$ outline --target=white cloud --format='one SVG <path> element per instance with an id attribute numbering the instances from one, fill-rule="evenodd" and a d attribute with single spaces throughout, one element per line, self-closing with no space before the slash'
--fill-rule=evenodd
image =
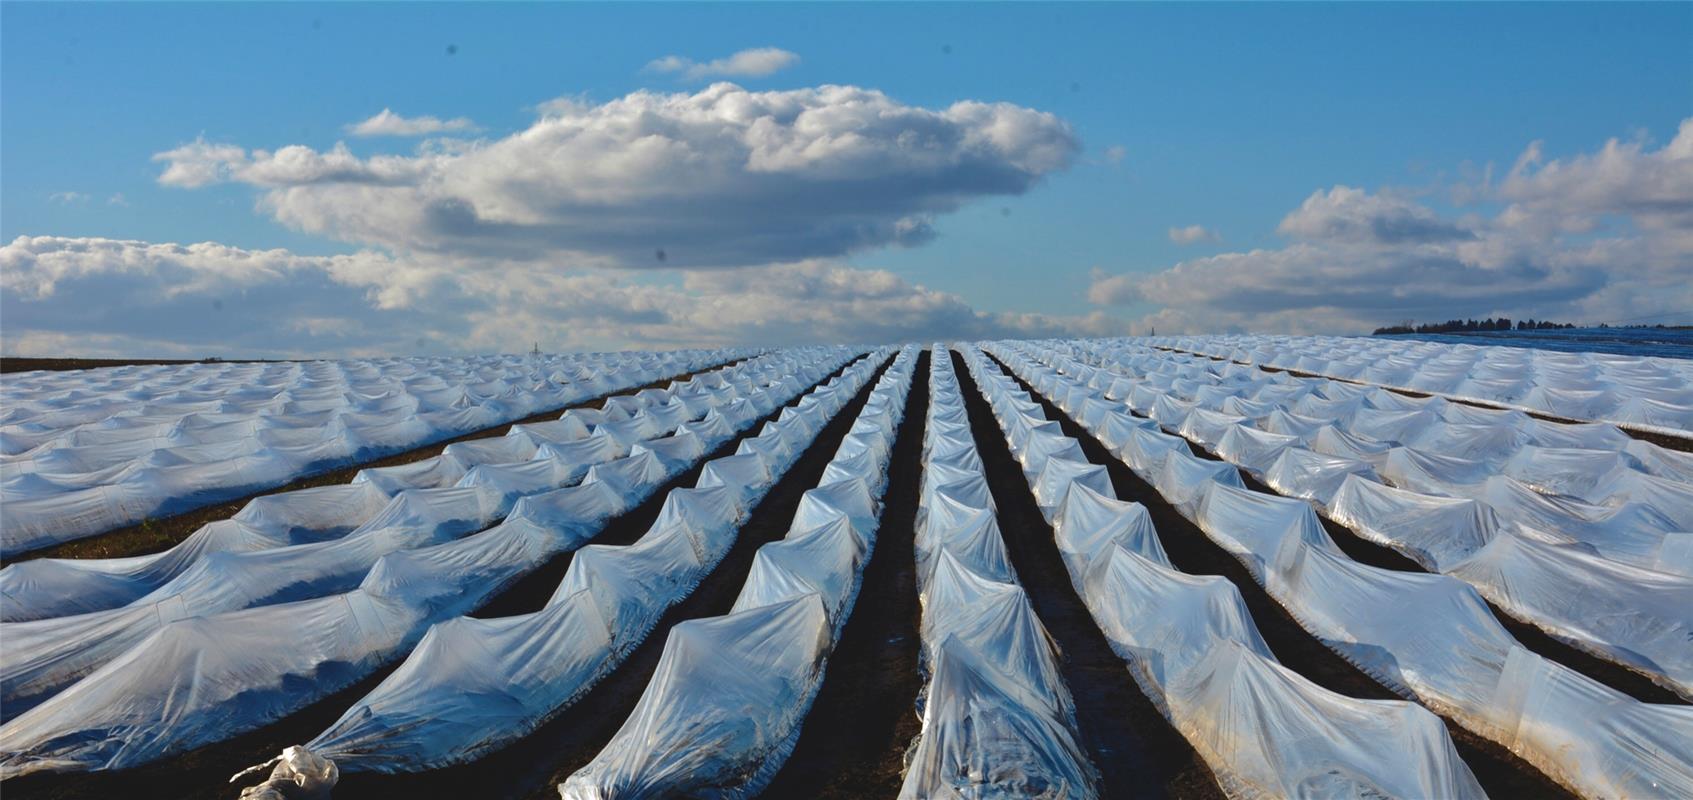
<path id="1" fill-rule="evenodd" d="M 1127 153 L 1126 147 L 1120 145 L 1113 145 L 1106 148 L 1105 153 L 1105 157 L 1108 163 L 1113 166 L 1119 165 L 1125 160 Z"/>
<path id="2" fill-rule="evenodd" d="M 1132 274 L 1110 274 L 1100 269 L 1096 268 L 1090 271 L 1091 282 L 1086 294 L 1088 302 L 1095 305 L 1104 306 L 1126 305 L 1137 302 L 1143 299 L 1136 286 L 1139 277 Z"/>
<path id="3" fill-rule="evenodd" d="M 743 49 L 727 57 L 704 62 L 696 62 L 683 56 L 669 55 L 655 60 L 646 65 L 645 71 L 678 74 L 689 80 L 701 80 L 711 78 L 764 77 L 797 64 L 801 60 L 797 54 L 775 47 Z"/>
<path id="4" fill-rule="evenodd" d="M 1360 189 L 1336 185 L 1327 192 L 1317 191 L 1305 200 L 1302 205 L 1284 218 L 1276 230 L 1283 235 L 1299 239 L 1408 244 L 1473 238 L 1473 233 L 1461 224 L 1442 219 L 1431 210 L 1408 200 L 1384 194 L 1372 194 Z"/>
<path id="5" fill-rule="evenodd" d="M 63 191 L 50 194 L 47 199 L 51 202 L 66 206 L 86 203 L 89 199 L 89 195 L 80 192 L 72 191 Z"/>
<path id="6" fill-rule="evenodd" d="M 438 133 L 469 132 L 477 130 L 477 126 L 468 118 L 462 117 L 444 120 L 434 116 L 404 117 L 385 107 L 381 112 L 360 122 L 346 126 L 348 132 L 355 136 L 366 137 L 408 137 L 429 135 Z"/>
<path id="7" fill-rule="evenodd" d="M 1168 229 L 1167 234 L 1170 241 L 1183 245 L 1189 245 L 1197 243 L 1217 241 L 1220 237 L 1214 232 L 1200 225 L 1195 224 L 1183 227 L 1173 227 Z"/>
<path id="8" fill-rule="evenodd" d="M 1669 144 L 1655 150 L 1643 143 L 1607 142 L 1598 153 L 1547 162 L 1538 144 L 1530 146 L 1500 186 L 1475 189 L 1469 194 L 1503 205 L 1492 217 L 1476 213 L 1455 219 L 1401 196 L 1342 186 L 1314 193 L 1283 220 L 1277 230 L 1294 241 L 1283 247 L 1228 253 L 1185 261 L 1157 273 L 1120 275 L 1096 273 L 1087 296 L 1097 305 L 1119 305 L 1142 300 L 1164 308 L 1134 323 L 1138 332 L 1155 325 L 1163 332 L 1228 330 L 1355 333 L 1408 318 L 1426 321 L 1500 315 L 1596 323 L 1693 309 L 1693 147 L 1693 120 L 1688 120 Z"/>
<path id="9" fill-rule="evenodd" d="M 818 260 L 733 270 L 643 272 L 592 270 L 565 272 L 525 261 L 468 264 L 456 257 L 427 256 L 398 258 L 369 251 L 333 256 L 304 256 L 281 250 L 247 250 L 214 243 L 183 245 L 102 239 L 23 236 L 0 248 L 0 291 L 9 353 L 73 352 L 94 355 L 302 356 L 517 351 L 536 341 L 551 349 L 659 348 L 717 344 L 785 344 L 1124 333 L 1128 329 L 1106 313 L 1069 317 L 979 311 L 955 295 L 908 283 L 894 274 Z"/>
<path id="10" fill-rule="evenodd" d="M 157 180 L 162 185 L 186 188 L 196 188 L 233 179 L 234 169 L 246 160 L 246 151 L 239 146 L 208 143 L 202 135 L 191 142 L 170 150 L 155 154 L 151 160 L 166 163 L 167 167 Z"/>
<path id="11" fill-rule="evenodd" d="M 217 182 L 241 182 L 261 188 L 260 208 L 294 229 L 400 253 L 551 262 L 556 266 L 681 267 L 747 266 L 834 257 L 868 248 L 919 243 L 933 236 L 931 220 L 979 197 L 1019 194 L 1071 162 L 1080 145 L 1068 124 L 1054 115 L 1005 103 L 962 101 L 940 110 L 904 105 L 876 91 L 843 85 L 759 93 L 721 82 L 693 94 L 639 92 L 598 105 L 578 100 L 544 104 L 542 117 L 527 129 L 499 140 L 446 146 L 430 141 L 409 156 L 357 157 L 341 144 L 322 152 L 297 144 L 269 151 L 197 140 L 153 157 L 166 165 L 159 182 L 188 189 Z"/>
<path id="12" fill-rule="evenodd" d="M 127 207 L 131 205 L 123 193 L 119 192 L 111 194 L 107 199 L 107 204 L 113 206 Z"/>

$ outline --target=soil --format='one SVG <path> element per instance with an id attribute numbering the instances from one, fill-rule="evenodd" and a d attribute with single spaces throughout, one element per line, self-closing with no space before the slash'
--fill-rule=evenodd
<path id="1" fill-rule="evenodd" d="M 958 353 L 952 355 L 979 454 L 983 461 L 1012 565 L 1035 611 L 1059 650 L 1061 671 L 1074 698 L 1081 741 L 1101 775 L 1103 797 L 1149 797 L 1220 798 L 1224 796 L 1209 768 L 1133 681 L 1123 660 L 1114 652 L 1071 583 L 1055 542 L 1055 534 L 1039 510 L 1019 465 L 1014 459 L 987 403 Z"/>
<path id="2" fill-rule="evenodd" d="M 1361 699 L 1403 699 L 1336 654 L 1298 624 L 1284 608 L 1266 593 L 1242 564 L 1168 504 L 1156 489 L 1136 475 L 1098 440 L 1019 377 L 1011 376 L 1041 404 L 1047 417 L 1059 421 L 1065 434 L 1077 439 L 1090 462 L 1106 466 L 1118 498 L 1143 504 L 1150 514 L 1166 554 L 1175 568 L 1194 575 L 1218 575 L 1228 579 L 1238 588 L 1261 635 L 1281 663 L 1320 686 L 1340 694 Z M 1496 743 L 1475 735 L 1448 718 L 1445 722 L 1459 754 L 1491 797 L 1574 797 L 1534 767 Z"/>
<path id="3" fill-rule="evenodd" d="M 112 772 L 38 774 L 0 782 L 5 798 L 167 797 L 184 799 L 237 797 L 242 786 L 227 784 L 231 775 L 275 756 L 285 747 L 307 741 L 333 723 L 350 706 L 372 690 L 404 661 L 400 657 L 366 679 L 258 730 L 137 768 Z M 354 774 L 344 776 L 334 792 L 336 799 L 386 795 L 488 797 L 521 795 L 526 785 L 514 782 L 526 770 L 551 758 L 561 727 L 574 717 L 569 712 L 507 749 L 466 767 L 397 776 Z M 714 585 L 746 542 L 762 537 L 781 538 L 801 493 L 815 484 L 828 460 L 869 391 L 868 386 L 842 413 L 824 432 L 787 477 L 791 478 L 811 461 L 817 462 L 809 483 L 801 486 L 778 484 L 754 512 L 732 552 L 690 599 L 672 610 L 633 657 L 572 710 L 579 711 L 623 676 L 644 654 L 654 666 L 668 626 L 683 618 L 674 615 Z M 706 460 L 732 454 L 742 439 L 752 436 L 781 413 L 780 408 L 703 458 L 699 464 L 658 489 L 647 501 L 612 521 L 593 544 L 630 544 L 649 530 L 671 488 L 693 486 Z M 544 604 L 568 567 L 567 553 L 517 582 L 486 604 L 477 616 L 487 616 L 488 609 L 508 609 L 511 614 L 537 610 Z M 628 715 L 606 711 L 602 700 L 599 709 L 576 717 L 616 726 Z M 792 497 L 779 521 L 772 519 L 771 502 Z M 727 588 L 724 611 L 739 589 L 739 578 Z M 646 683 L 645 675 L 631 688 L 630 707 Z M 750 548 L 742 557 L 741 578 L 750 568 Z M 528 775 L 530 789 L 546 773 Z M 245 784 L 257 783 L 263 776 L 249 776 Z M 817 450 L 826 444 L 827 453 L 818 460 Z M 804 393 L 786 405 L 796 404 Z"/>
<path id="4" fill-rule="evenodd" d="M 230 518 L 254 498 L 286 491 L 349 483 L 361 469 L 407 464 L 438 455 L 450 444 L 505 435 L 514 425 L 555 420 L 571 408 L 600 408 L 610 397 L 633 394 L 648 388 L 664 388 L 674 381 L 682 381 L 702 372 L 708 372 L 736 364 L 745 359 L 738 359 L 694 372 L 680 374 L 639 387 L 603 395 L 584 402 L 540 412 L 516 421 L 472 432 L 373 460 L 295 479 L 289 483 L 241 497 L 158 519 L 149 519 L 104 533 L 9 557 L 4 564 L 36 558 L 110 558 L 149 554 L 171 548 L 207 523 Z"/>
<path id="5" fill-rule="evenodd" d="M 803 725 L 796 748 L 763 795 L 774 798 L 895 798 L 902 786 L 906 750 L 918 736 L 922 725 L 914 709 L 922 683 L 919 673 L 920 617 L 914 555 L 914 527 L 921 474 L 922 442 L 929 401 L 928 381 L 930 353 L 925 350 L 916 361 L 913 384 L 890 458 L 890 472 L 876 541 L 855 606 L 828 663 L 825 679 Z"/>
<path id="6" fill-rule="evenodd" d="M 742 526 L 729 553 L 686 599 L 669 609 L 649 635 L 619 667 L 577 701 L 523 739 L 470 764 L 403 775 L 345 774 L 335 793 L 336 799 L 408 796 L 503 797 L 531 796 L 557 798 L 556 785 L 596 756 L 627 719 L 655 672 L 671 627 L 683 621 L 728 613 L 743 586 L 759 546 L 785 537 L 803 493 L 815 487 L 888 363 L 884 363 L 857 396 L 834 417 L 791 469 L 772 488 Z M 550 595 L 553 584 L 536 594 L 536 607 Z"/>

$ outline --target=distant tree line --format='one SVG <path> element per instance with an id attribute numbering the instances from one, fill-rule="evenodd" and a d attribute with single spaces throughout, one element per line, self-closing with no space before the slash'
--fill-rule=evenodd
<path id="1" fill-rule="evenodd" d="M 1459 320 L 1455 319 L 1440 323 L 1425 323 L 1413 326 L 1408 322 L 1400 325 L 1383 327 L 1374 330 L 1373 335 L 1382 335 L 1416 333 L 1453 333 L 1458 332 L 1567 329 L 1576 328 L 1575 324 L 1530 319 L 1517 321 L 1502 317 L 1497 319 L 1490 318 L 1478 321 L 1473 319 Z"/>

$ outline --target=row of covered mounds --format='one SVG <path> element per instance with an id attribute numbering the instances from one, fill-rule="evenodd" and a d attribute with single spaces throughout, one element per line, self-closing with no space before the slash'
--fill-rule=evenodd
<path id="1" fill-rule="evenodd" d="M 294 362 L 135 366 L 8 376 L 0 394 L 0 558 L 96 535 L 149 518 L 180 513 L 278 486 L 301 477 L 367 461 L 752 354 L 745 350 L 693 350 L 667 352 Z"/>
<path id="2" fill-rule="evenodd" d="M 278 583 L 305 594 L 282 601 L 273 594 L 247 601 L 263 604 L 235 610 L 181 608 L 181 615 L 0 730 L 0 769 L 10 776 L 40 770 L 122 769 L 248 731 L 333 693 L 406 653 L 433 623 L 470 611 L 534 568 L 591 540 L 612 518 L 632 508 L 708 452 L 850 358 L 850 350 L 822 349 L 789 353 L 757 369 L 754 381 L 721 398 L 726 401 L 666 435 L 629 441 L 621 456 L 588 467 L 578 482 L 529 494 L 511 504 L 505 521 L 477 535 L 459 537 L 486 524 L 440 524 L 469 514 L 410 517 L 407 496 L 442 492 L 481 513 L 508 494 L 492 484 L 405 491 L 391 504 L 397 528 L 447 528 L 436 541 L 384 552 L 365 568 L 335 572 L 336 558 L 326 558 L 327 570 L 314 570 L 310 555 L 287 560 L 281 574 L 347 575 L 353 585 Z M 329 545 L 357 549 L 359 539 L 391 540 L 393 526 L 368 526 L 328 545 L 301 545 L 245 554 L 262 561 L 281 551 L 323 554 Z M 245 597 L 248 575 L 237 572 L 217 584 Z M 616 437 L 616 423 L 607 418 L 608 429 L 590 434 Z M 5 666 L 11 670 L 13 651 L 8 646 Z"/>
<path id="3" fill-rule="evenodd" d="M 558 789 L 566 798 L 701 796 L 751 796 L 767 785 L 793 750 L 802 723 L 821 684 L 830 654 L 856 599 L 864 567 L 874 546 L 892 445 L 902 418 L 916 358 L 916 348 L 906 347 L 880 379 L 817 486 L 802 498 L 786 537 L 759 548 L 742 591 L 727 615 L 685 621 L 671 628 L 655 673 L 623 726 L 590 762 L 570 776 Z"/>
<path id="4" fill-rule="evenodd" d="M 1136 355 L 1119 351 L 1114 369 L 1138 373 L 1141 386 L 1127 393 L 1126 404 L 1289 496 L 1309 500 L 1330 518 L 1369 541 L 1395 549 L 1427 569 L 1461 578 L 1513 616 L 1590 653 L 1644 674 L 1684 698 L 1693 693 L 1693 533 L 1693 458 L 1628 438 L 1610 426 L 1555 423 L 1344 384 L 1234 367 L 1153 350 Z M 1654 450 L 1655 461 L 1633 457 Z"/>
<path id="5" fill-rule="evenodd" d="M 1590 352 L 1559 352 L 1542 349 L 1351 337 L 1228 335 L 1196 337 L 1156 337 L 1143 341 L 1165 347 L 1246 363 L 1535 412 L 1578 421 L 1603 421 L 1642 431 L 1693 439 L 1693 360 Z"/>
<path id="6" fill-rule="evenodd" d="M 1321 641 L 1377 680 L 1515 752 L 1559 782 L 1586 796 L 1670 796 L 1693 790 L 1693 761 L 1687 749 L 1693 738 L 1693 711 L 1685 706 L 1644 703 L 1524 648 L 1501 626 L 1475 588 L 1452 577 L 1377 568 L 1354 561 L 1332 541 L 1309 503 L 1248 490 L 1232 464 L 1195 457 L 1184 438 L 1118 422 L 1114 431 L 1101 427 L 1101 438 L 1210 538 L 1237 557 L 1272 596 Z M 1174 378 L 1136 363 L 1135 358 L 1180 359 L 1167 353 L 1090 353 L 1083 347 L 1007 345 L 995 349 L 1022 376 L 1077 418 L 1125 412 L 1141 403 L 1155 423 L 1234 452 L 1252 451 L 1248 444 L 1220 445 L 1227 433 L 1189 422 L 1203 395 L 1226 404 L 1231 393 L 1215 389 L 1218 382 L 1190 372 Z M 1334 482 L 1312 468 L 1308 495 L 1334 497 L 1363 478 L 1354 466 Z M 1264 471 L 1294 481 L 1299 473 L 1286 463 L 1291 446 Z M 1269 404 L 1262 419 L 1282 419 L 1288 412 Z M 1447 535 L 1460 536 L 1467 528 L 1447 525 Z M 1250 402 L 1266 402 L 1264 391 L 1257 391 Z"/>
<path id="7" fill-rule="evenodd" d="M 707 461 L 694 487 L 672 489 L 652 527 L 636 542 L 627 546 L 589 545 L 575 553 L 561 583 L 543 607 L 534 613 L 492 618 L 459 617 L 436 624 L 395 672 L 307 744 L 286 750 L 266 785 L 294 781 L 296 775 L 347 771 L 416 772 L 465 763 L 515 742 L 570 706 L 619 665 L 651 632 L 667 609 L 687 597 L 733 546 L 740 526 L 834 416 L 860 391 L 887 354 L 863 359 L 783 412 L 756 436 L 742 440 L 735 454 Z"/>
<path id="8" fill-rule="evenodd" d="M 1138 684 L 1203 757 L 1230 796 L 1287 797 L 1307 793 L 1417 797 L 1482 797 L 1484 793 L 1454 748 L 1439 718 L 1410 702 L 1354 699 L 1325 689 L 1280 664 L 1259 633 L 1238 590 L 1226 578 L 1188 575 L 1172 567 L 1144 506 L 1118 500 L 1104 466 L 1088 462 L 1078 442 L 1063 433 L 1013 381 L 977 353 L 970 354 L 973 371 L 996 408 L 1007 438 L 1022 455 L 1031 486 L 1055 525 L 1059 547 L 1073 582 Z M 1140 425 L 1124 411 L 1095 408 L 1083 423 L 1089 430 L 1118 436 Z"/>
<path id="9" fill-rule="evenodd" d="M 1020 584 L 1000 530 L 996 508 L 951 358 L 937 357 L 931 361 L 929 415 L 926 427 L 915 549 L 921 605 L 921 665 L 927 681 L 920 696 L 921 733 L 910 754 L 901 798 L 998 795 L 1088 798 L 1100 796 L 1099 775 L 1078 740 L 1074 706 L 1050 638 Z"/>

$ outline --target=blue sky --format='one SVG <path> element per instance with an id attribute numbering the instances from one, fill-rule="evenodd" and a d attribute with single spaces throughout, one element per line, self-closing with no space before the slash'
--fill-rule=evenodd
<path id="1" fill-rule="evenodd" d="M 918 336 L 1128 332 L 1164 320 L 1167 329 L 1353 330 L 1366 323 L 1434 313 L 1567 315 L 1594 321 L 1672 311 L 1688 297 L 1661 290 L 1688 260 L 1688 163 L 1671 144 L 1693 109 L 1693 4 L 576 5 L 6 4 L 0 14 L 0 239 L 55 237 L 8 254 L 4 349 L 199 350 L 225 343 L 232 354 L 485 349 L 526 334 L 556 347 L 655 346 L 697 337 Z M 571 246 L 599 205 L 546 232 L 546 249 L 480 262 L 472 248 L 363 226 L 356 233 L 259 207 L 268 195 L 323 187 L 236 177 L 188 186 L 161 183 L 165 153 L 195 140 L 267 151 L 298 144 L 324 154 L 343 141 L 355 157 L 416 155 L 420 137 L 357 138 L 346 128 L 379 112 L 475 121 L 467 140 L 493 143 L 536 125 L 538 105 L 565 96 L 591 108 L 639 91 L 696 94 L 713 80 L 647 66 L 665 55 L 705 62 L 751 48 L 780 48 L 798 59 L 773 73 L 717 75 L 753 93 L 799 91 L 831 84 L 881 91 L 896 107 L 938 110 L 972 99 L 1050 115 L 1068 132 L 1063 160 L 1028 169 L 1021 150 L 1004 156 L 1028 174 L 1021 182 L 961 173 L 914 187 L 922 207 L 865 211 L 879 199 L 817 185 L 854 203 L 853 226 L 921 218 L 922 237 L 868 232 L 848 247 L 799 242 L 767 253 L 731 245 L 706 265 L 630 263 L 625 252 Z M 116 296 L 92 276 L 135 272 L 118 250 L 44 280 L 53 252 L 82 252 L 81 239 L 217 245 L 308 258 L 373 252 L 405 269 L 429 260 L 430 290 L 372 300 L 395 286 L 339 274 L 289 283 L 298 305 L 255 324 L 292 328 L 230 342 L 243 329 L 129 330 L 177 315 L 201 285 L 166 266 Z M 609 280 L 630 307 L 581 322 L 537 308 L 522 330 L 471 329 L 437 319 L 513 302 L 485 286 L 543 263 L 549 291 L 591 292 L 556 285 L 559 275 Z M 791 301 L 856 305 L 872 319 L 767 319 L 725 334 L 689 328 L 744 301 L 719 273 L 804 262 Z M 1460 232 L 1435 240 L 1359 239 L 1325 223 L 1362 214 L 1450 220 Z M 667 295 L 630 299 L 640 287 L 715 300 L 662 328 L 625 338 L 616 325 L 664 314 Z M 1339 303 L 1308 294 L 1261 304 L 1254 276 L 1321 284 L 1357 279 Z M 236 268 L 196 263 L 185 275 L 219 274 L 220 292 L 251 290 L 247 303 L 261 304 L 267 285 Z M 756 217 L 762 206 L 727 196 L 740 182 L 703 184 L 689 201 Z M 1362 191 L 1326 196 L 1300 235 L 1286 224 L 1307 199 L 1338 186 Z M 1570 206 L 1568 186 L 1622 181 L 1616 194 Z M 340 321 L 294 325 L 316 291 Z M 874 273 L 875 297 L 840 297 L 858 271 Z M 1439 290 L 1475 279 L 1522 290 L 1474 294 Z M 1534 141 L 1542 154 L 1508 187 L 1505 176 Z M 739 218 L 726 225 L 741 241 L 766 233 Z M 1382 282 L 1408 271 L 1425 284 L 1411 292 Z M 399 324 L 431 328 L 424 338 L 384 334 Z M 781 225 L 836 224 L 837 216 L 782 221 Z M 783 206 L 781 190 L 765 188 L 759 200 Z M 1195 273 L 1240 291 L 1193 285 Z M 1601 157 L 1612 138 L 1624 149 L 1616 160 Z M 1202 225 L 1184 245 L 1171 230 Z"/>

